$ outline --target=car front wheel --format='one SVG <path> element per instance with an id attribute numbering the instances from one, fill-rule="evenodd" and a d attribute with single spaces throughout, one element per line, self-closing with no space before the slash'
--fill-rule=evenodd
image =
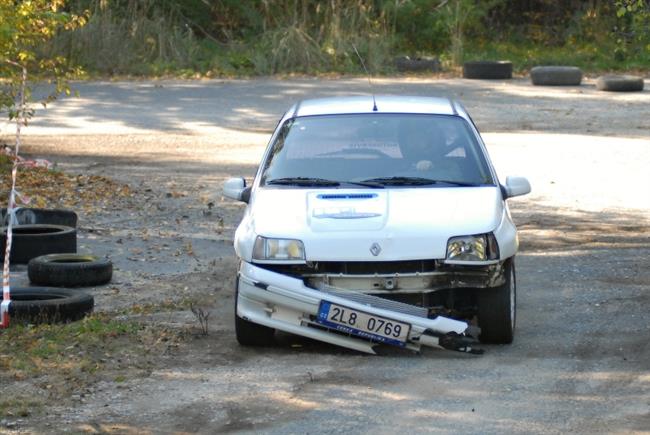
<path id="1" fill-rule="evenodd" d="M 270 346 L 274 344 L 274 337 L 275 329 L 271 328 L 248 321 L 238 316 L 237 311 L 237 306 L 239 297 L 238 292 L 238 278 L 237 280 L 235 298 L 235 330 L 238 343 L 243 346 Z"/>
<path id="2" fill-rule="evenodd" d="M 514 337 L 514 333 L 516 320 L 516 280 L 514 258 L 505 261 L 504 268 L 505 281 L 503 285 L 493 288 L 482 289 L 478 290 L 477 300 L 478 310 L 478 323 L 481 330 L 480 341 L 484 343 L 507 344 L 512 343 Z"/>

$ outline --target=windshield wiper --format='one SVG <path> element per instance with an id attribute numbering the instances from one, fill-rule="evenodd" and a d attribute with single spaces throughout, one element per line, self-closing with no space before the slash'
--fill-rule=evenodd
<path id="1" fill-rule="evenodd" d="M 445 184 L 457 186 L 478 186 L 482 184 L 476 183 L 447 180 L 438 180 L 420 177 L 414 177 L 396 176 L 394 177 L 383 177 L 364 180 L 361 182 L 368 183 L 377 183 L 385 185 L 430 185 Z"/>
<path id="2" fill-rule="evenodd" d="M 378 188 L 382 189 L 385 187 L 384 184 L 377 182 L 373 181 L 369 181 L 365 180 L 367 181 L 343 181 L 340 183 L 347 184 L 357 185 L 360 186 L 374 188 Z"/>
<path id="3" fill-rule="evenodd" d="M 266 185 L 285 185 L 308 186 L 329 186 L 333 187 L 341 185 L 336 181 L 319 178 L 301 177 L 287 177 L 281 178 L 273 179 L 266 181 Z"/>

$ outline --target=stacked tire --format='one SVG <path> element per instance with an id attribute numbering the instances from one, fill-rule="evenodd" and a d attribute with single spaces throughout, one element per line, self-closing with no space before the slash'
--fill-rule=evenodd
<path id="1" fill-rule="evenodd" d="M 28 224 L 24 225 L 17 225 L 12 227 L 12 243 L 10 255 L 10 262 L 13 264 L 24 264 L 29 262 L 33 258 L 43 255 L 54 253 L 76 253 L 77 249 L 76 236 L 76 228 L 61 225 L 39 224 Z M 3 227 L 0 243 L 0 260 L 4 260 L 6 249 L 7 227 Z"/>
<path id="2" fill-rule="evenodd" d="M 16 220 L 15 224 L 19 225 L 36 224 L 40 224 L 61 225 L 76 228 L 78 219 L 76 212 L 65 209 L 52 209 L 30 208 L 16 208 L 14 212 Z M 0 220 L 3 225 L 7 225 L 9 218 L 5 207 L 0 210 Z"/>
<path id="3" fill-rule="evenodd" d="M 12 264 L 27 264 L 29 278 L 34 287 L 15 288 L 11 289 L 10 317 L 20 322 L 37 323 L 65 322 L 79 320 L 94 310 L 94 297 L 73 288 L 102 285 L 110 282 L 112 275 L 112 264 L 108 259 L 86 254 L 77 254 L 77 214 L 69 210 L 18 209 L 14 215 L 16 225 L 12 225 L 12 244 L 9 258 Z M 2 237 L 0 241 L 1 259 L 4 260 L 7 231 L 6 225 L 2 230 Z M 0 217 L 3 223 L 8 223 L 9 216 L 3 208 Z"/>
<path id="4" fill-rule="evenodd" d="M 77 238 L 76 229 L 78 217 L 74 211 L 61 209 L 41 209 L 19 208 L 14 211 L 12 230 L 12 246 L 10 254 L 10 261 L 14 264 L 26 264 L 34 257 L 54 253 L 77 253 Z M 3 227 L 0 236 L 0 261 L 4 260 L 6 246 L 7 226 L 11 217 L 3 207 L 0 211 L 0 217 Z"/>

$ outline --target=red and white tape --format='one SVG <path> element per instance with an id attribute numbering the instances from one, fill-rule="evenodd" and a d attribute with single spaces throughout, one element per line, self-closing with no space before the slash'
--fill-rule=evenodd
<path id="1" fill-rule="evenodd" d="M 20 164 L 19 157 L 20 139 L 21 127 L 25 120 L 25 89 L 27 78 L 27 71 L 25 67 L 19 65 L 9 61 L 9 63 L 22 68 L 22 77 L 20 97 L 20 111 L 16 116 L 16 142 L 13 159 L 12 172 L 12 181 L 7 209 L 8 218 L 6 233 L 6 242 L 2 280 L 3 296 L 0 306 L 0 328 L 7 328 L 9 325 L 9 309 L 11 302 L 10 275 L 9 260 L 12 243 L 12 229 L 15 219 L 16 180 L 18 165 Z"/>
<path id="2" fill-rule="evenodd" d="M 28 159 L 18 156 L 16 156 L 11 148 L 5 145 L 0 153 L 10 156 L 17 159 L 19 166 L 30 168 L 40 168 L 51 169 L 54 167 L 53 163 L 45 159 Z"/>
<path id="3" fill-rule="evenodd" d="M 12 228 L 16 219 L 15 214 L 15 197 L 16 195 L 15 186 L 17 171 L 17 159 L 14 159 L 14 163 L 12 169 L 12 186 L 10 192 L 7 213 L 8 220 L 6 230 L 6 241 L 2 279 L 3 295 L 2 301 L 0 304 L 0 328 L 7 328 L 9 325 L 9 307 L 11 302 L 10 287 L 10 271 L 9 267 L 10 261 L 10 255 L 12 244 Z M 16 149 L 16 155 L 18 154 L 19 146 L 19 139 L 17 136 Z M 20 127 L 17 127 L 19 136 Z"/>

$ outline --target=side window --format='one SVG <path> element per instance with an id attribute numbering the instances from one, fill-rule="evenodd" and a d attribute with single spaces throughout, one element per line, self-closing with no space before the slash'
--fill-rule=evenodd
<path id="1" fill-rule="evenodd" d="M 281 128 L 281 129 L 272 146 L 271 152 L 268 157 L 264 163 L 263 172 L 262 183 L 270 176 L 273 178 L 270 170 L 269 169 L 276 161 L 282 154 L 281 152 L 285 145 L 286 139 L 293 124 L 294 120 L 292 119 L 288 119 Z"/>

